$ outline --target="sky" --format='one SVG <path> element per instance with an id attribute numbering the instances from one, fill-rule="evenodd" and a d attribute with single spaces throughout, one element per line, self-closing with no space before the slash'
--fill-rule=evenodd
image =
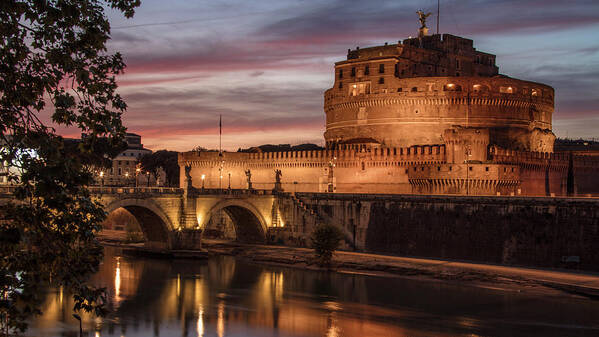
<path id="1" fill-rule="evenodd" d="M 126 73 L 118 77 L 119 91 L 129 106 L 122 119 L 130 131 L 142 135 L 142 142 L 152 150 L 166 149 L 185 152 L 199 145 L 208 148 L 219 148 L 218 121 L 222 114 L 223 129 L 222 142 L 224 149 L 230 150 L 269 143 L 276 144 L 323 143 L 324 121 L 323 94 L 334 82 L 334 62 L 345 59 L 348 48 L 363 47 L 392 43 L 417 35 L 418 23 L 417 9 L 436 12 L 437 0 L 303 1 L 296 0 L 220 1 L 143 0 L 133 19 L 126 19 L 116 12 L 107 11 L 113 29 L 108 51 L 121 51 L 127 65 Z M 496 55 L 500 72 L 515 78 L 540 82 L 553 86 L 557 92 L 553 129 L 557 137 L 599 137 L 599 0 L 547 0 L 443 0 L 441 4 L 440 31 L 472 39 L 476 49 Z M 434 28 L 436 18 L 434 13 L 429 19 L 429 27 Z"/>

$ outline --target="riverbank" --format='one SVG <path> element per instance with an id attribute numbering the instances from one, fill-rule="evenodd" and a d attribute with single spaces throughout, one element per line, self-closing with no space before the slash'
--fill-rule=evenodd
<path id="1" fill-rule="evenodd" d="M 353 252 L 337 251 L 334 256 L 332 270 L 340 273 L 374 275 L 386 277 L 397 277 L 463 284 L 506 291 L 525 292 L 543 295 L 562 295 L 566 294 L 599 300 L 599 273 L 581 273 L 568 271 L 526 268 L 443 260 L 392 256 Z M 127 244 L 116 241 L 103 241 L 104 244 L 122 247 L 125 253 L 133 255 L 149 255 L 167 258 L 185 258 L 200 259 L 215 255 L 230 255 L 253 263 L 274 265 L 314 270 L 324 270 L 315 263 L 313 249 L 282 246 L 247 244 L 228 241 L 210 240 L 204 239 L 202 251 L 161 252 L 145 248 L 140 244 Z"/>
<path id="2" fill-rule="evenodd" d="M 467 283 L 473 286 L 523 292 L 537 292 L 545 294 L 564 292 L 589 298 L 599 300 L 599 274 L 571 272 L 567 271 L 513 267 L 443 260 L 392 256 L 353 252 L 337 251 L 334 256 L 334 271 L 342 273 L 354 273 L 393 277 L 402 277 L 435 280 L 447 282 Z M 312 249 L 280 246 L 245 244 L 213 240 L 204 240 L 204 247 L 210 254 L 222 254 L 233 255 L 257 263 L 262 263 L 317 270 L 323 270 L 315 264 Z"/>

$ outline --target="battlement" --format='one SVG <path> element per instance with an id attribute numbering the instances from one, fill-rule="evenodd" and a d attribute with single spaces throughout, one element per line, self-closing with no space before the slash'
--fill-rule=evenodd
<path id="1" fill-rule="evenodd" d="M 190 165 L 195 166 L 202 164 L 207 165 L 245 165 L 249 167 L 261 165 L 275 166 L 288 163 L 301 164 L 315 164 L 328 165 L 332 160 L 336 163 L 362 161 L 384 161 L 409 164 L 420 163 L 444 162 L 446 153 L 444 145 L 416 146 L 404 148 L 383 148 L 371 146 L 364 146 L 359 149 L 347 147 L 329 150 L 295 151 L 254 153 L 224 152 L 190 152 L 180 153 L 178 159 L 180 166 Z"/>
<path id="2" fill-rule="evenodd" d="M 569 153 L 557 153 L 541 152 L 519 151 L 501 148 L 494 146 L 490 148 L 490 157 L 493 162 L 502 163 L 542 165 L 547 165 L 550 161 L 554 166 L 555 164 L 568 166 L 569 157 Z"/>

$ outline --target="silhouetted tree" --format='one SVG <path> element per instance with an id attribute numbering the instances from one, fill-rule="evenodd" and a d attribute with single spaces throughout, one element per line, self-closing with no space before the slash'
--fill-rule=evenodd
<path id="1" fill-rule="evenodd" d="M 325 267 L 330 266 L 334 251 L 338 248 L 342 239 L 342 234 L 339 228 L 333 225 L 327 224 L 320 224 L 316 226 L 311 234 L 311 240 L 319 265 Z"/>
<path id="2" fill-rule="evenodd" d="M 179 184 L 178 152 L 165 150 L 160 150 L 146 155 L 141 158 L 141 166 L 143 170 L 151 172 L 157 177 L 159 167 L 162 167 L 166 173 L 167 185 L 170 186 L 178 186 Z"/>
<path id="3" fill-rule="evenodd" d="M 39 311 L 46 286 L 63 286 L 74 293 L 75 309 L 103 314 L 104 290 L 86 285 L 87 277 L 97 270 L 103 251 L 95 236 L 105 216 L 102 206 L 91 198 L 86 187 L 94 181 L 90 167 L 107 165 L 108 159 L 122 150 L 125 129 L 120 122 L 127 105 L 116 92 L 115 76 L 123 72 L 125 67 L 120 54 L 106 54 L 106 43 L 109 38 L 110 26 L 103 11 L 109 7 L 122 12 L 127 18 L 132 16 L 140 0 L 2 0 L 0 4 L 0 145 L 0 162 L 10 163 L 20 174 L 11 174 L 10 179 L 17 186 L 13 202 L 0 208 L 0 310 L 2 333 L 7 335 L 26 330 L 26 320 Z M 41 110 L 49 112 L 54 125 L 78 128 L 85 136 L 79 143 L 68 143 L 39 118 Z"/>

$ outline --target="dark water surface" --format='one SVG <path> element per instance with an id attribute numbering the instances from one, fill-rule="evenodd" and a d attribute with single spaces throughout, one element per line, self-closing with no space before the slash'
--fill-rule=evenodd
<path id="1" fill-rule="evenodd" d="M 531 336 L 599 336 L 599 301 L 567 296 L 543 296 L 437 282 L 320 272 L 250 264 L 231 257 L 219 257 L 204 261 L 178 260 L 174 261 L 124 256 L 116 248 L 107 248 L 104 262 L 92 282 L 108 287 L 111 314 L 101 319 L 84 314 L 83 325 L 88 336 L 174 336 L 327 336 Z M 78 336 L 78 323 L 72 316 L 70 296 L 59 289 L 49 293 L 43 307 L 44 315 L 32 322 L 28 336 Z"/>

